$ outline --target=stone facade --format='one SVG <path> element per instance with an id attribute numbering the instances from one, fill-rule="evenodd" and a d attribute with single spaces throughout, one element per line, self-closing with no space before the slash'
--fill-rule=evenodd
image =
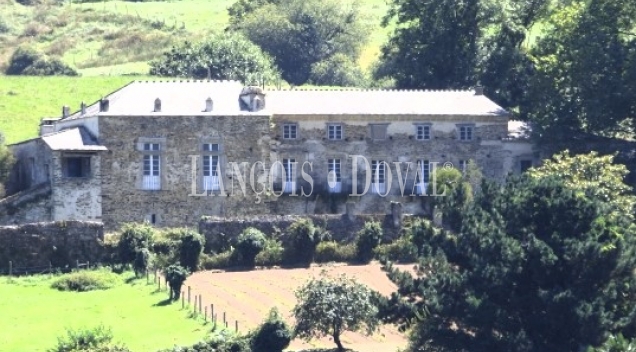
<path id="1" fill-rule="evenodd" d="M 426 188 L 416 178 L 418 162 L 426 161 L 440 167 L 462 167 L 472 159 L 488 178 L 500 181 L 539 160 L 529 140 L 509 137 L 508 114 L 478 91 L 347 91 L 268 92 L 258 88 L 244 88 L 236 82 L 179 82 L 136 82 L 73 114 L 64 108 L 62 119 L 43 121 L 41 138 L 12 146 L 20 165 L 15 173 L 12 191 L 27 189 L 41 183 L 51 184 L 50 220 L 102 220 L 108 230 L 115 229 L 125 222 L 148 221 L 159 226 L 197 226 L 202 216 L 231 217 L 278 215 L 343 214 L 347 203 L 354 204 L 358 214 L 388 214 L 392 201 L 401 203 L 405 214 L 429 214 L 426 198 L 417 192 Z M 385 182 L 375 186 L 366 183 L 379 169 L 366 174 L 366 167 L 386 162 Z M 91 170 L 80 177 L 68 177 L 68 158 L 79 160 Z M 329 183 L 329 170 L 340 170 Z M 207 191 L 203 188 L 211 182 L 219 186 Z M 210 172 L 210 165 L 218 165 L 219 174 Z M 283 178 L 284 171 L 292 171 L 292 177 Z"/>

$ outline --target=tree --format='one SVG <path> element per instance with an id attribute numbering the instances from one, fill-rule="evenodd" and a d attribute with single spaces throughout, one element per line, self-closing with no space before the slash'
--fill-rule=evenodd
<path id="1" fill-rule="evenodd" d="M 365 223 L 363 228 L 357 233 L 356 244 L 356 259 L 362 263 L 367 263 L 373 259 L 374 253 L 374 249 L 379 245 L 383 238 L 383 232 L 380 222 L 375 221 Z"/>
<path id="2" fill-rule="evenodd" d="M 398 87 L 407 89 L 416 88 L 438 89 L 467 88 L 475 84 L 479 40 L 483 29 L 482 23 L 487 16 L 485 3 L 480 0 L 470 0 L 459 2 L 451 0 L 431 1 L 407 0 L 393 0 L 388 13 L 383 22 L 385 26 L 395 20 L 397 25 L 387 44 L 382 47 L 381 62 L 376 71 L 376 77 L 393 77 Z"/>
<path id="3" fill-rule="evenodd" d="M 134 262 L 138 251 L 145 248 L 146 249 L 150 248 L 154 235 L 154 230 L 149 224 L 138 224 L 130 223 L 123 226 L 122 232 L 117 245 L 119 257 L 122 264 L 130 264 Z"/>
<path id="4" fill-rule="evenodd" d="M 180 265 L 186 268 L 191 272 L 194 272 L 198 270 L 200 257 L 205 244 L 205 240 L 203 236 L 198 233 L 186 229 L 181 233 L 180 238 L 179 258 Z"/>
<path id="5" fill-rule="evenodd" d="M 164 274 L 167 282 L 170 289 L 170 299 L 176 301 L 180 298 L 181 288 L 187 277 L 190 274 L 187 269 L 178 265 L 170 265 L 164 270 Z"/>
<path id="6" fill-rule="evenodd" d="M 77 71 L 56 58 L 49 58 L 32 48 L 20 47 L 15 50 L 10 59 L 9 64 L 5 72 L 8 75 L 31 75 L 42 76 L 59 75 L 76 76 L 78 75 Z"/>
<path id="7" fill-rule="evenodd" d="M 133 267 L 135 274 L 137 278 L 141 277 L 144 274 L 146 274 L 150 264 L 151 259 L 151 255 L 150 251 L 146 248 L 140 248 L 135 250 L 135 258 L 133 263 Z"/>
<path id="8" fill-rule="evenodd" d="M 251 227 L 246 229 L 238 236 L 236 244 L 236 250 L 240 258 L 241 263 L 251 268 L 255 267 L 255 259 L 259 252 L 260 252 L 265 248 L 266 240 L 266 236 L 259 230 Z"/>
<path id="9" fill-rule="evenodd" d="M 229 30 L 233 29 L 243 21 L 243 19 L 256 10 L 268 4 L 278 4 L 281 0 L 239 0 L 235 2 L 228 8 L 229 20 L 230 25 L 228 29 Z"/>
<path id="10" fill-rule="evenodd" d="M 286 230 L 285 246 L 286 250 L 285 257 L 286 261 L 290 264 L 301 264 L 309 266 L 313 261 L 317 245 L 323 240 L 323 233 L 321 229 L 315 226 L 311 219 L 300 219 L 289 226 Z"/>
<path id="11" fill-rule="evenodd" d="M 150 74 L 160 76 L 183 77 L 190 77 L 198 79 L 204 79 L 239 80 L 247 84 L 260 83 L 264 80 L 270 82 L 278 80 L 279 75 L 275 69 L 272 59 L 265 54 L 260 48 L 241 35 L 236 33 L 213 34 L 207 41 L 195 44 L 186 41 L 182 45 L 174 47 L 169 51 L 164 53 L 162 58 L 150 63 L 151 67 Z"/>
<path id="12" fill-rule="evenodd" d="M 293 310 L 296 322 L 294 332 L 295 336 L 308 340 L 314 337 L 331 336 L 340 351 L 345 351 L 340 339 L 340 335 L 346 331 L 365 331 L 369 336 L 377 329 L 378 323 L 377 314 L 378 310 L 374 303 L 374 296 L 371 290 L 365 286 L 343 275 L 335 279 L 330 279 L 324 276 L 312 279 L 296 292 L 297 304 Z"/>
<path id="13" fill-rule="evenodd" d="M 343 54 L 338 53 L 327 59 L 312 65 L 309 80 L 310 84 L 322 86 L 336 86 L 367 87 L 369 83 L 365 73 L 353 59 Z"/>
<path id="14" fill-rule="evenodd" d="M 0 198 L 5 197 L 5 190 L 4 183 L 8 180 L 9 176 L 14 164 L 15 160 L 11 151 L 5 144 L 5 140 L 4 135 L 0 132 Z"/>
<path id="15" fill-rule="evenodd" d="M 541 37 L 530 52 L 534 68 L 526 98 L 521 110 L 522 118 L 535 122 L 535 128 L 538 135 L 545 138 L 570 138 L 578 132 L 610 135 L 621 130 L 621 123 L 632 119 L 636 110 L 636 90 L 632 75 L 636 64 L 634 53 L 636 46 L 636 37 L 633 32 L 636 7 L 632 1 L 593 0 L 586 2 L 572 2 L 558 8 L 549 18 L 545 35 Z"/>
<path id="16" fill-rule="evenodd" d="M 447 239 L 457 248 L 452 257 L 446 255 L 448 245 L 433 243 L 429 256 L 420 259 L 420 277 L 407 279 L 391 269 L 389 275 L 398 285 L 401 298 L 391 300 L 402 313 L 400 319 L 410 320 L 413 328 L 410 350 L 453 351 L 543 351 L 548 352 L 585 350 L 586 346 L 597 346 L 603 343 L 609 333 L 620 332 L 636 318 L 636 279 L 633 274 L 636 258 L 633 254 L 636 249 L 635 226 L 628 217 L 615 215 L 605 202 L 568 188 L 558 176 L 535 178 L 525 175 L 519 179 L 511 181 L 504 187 L 486 187 L 465 210 L 460 233 Z"/>
<path id="17" fill-rule="evenodd" d="M 252 350 L 255 352 L 281 352 L 290 345 L 292 337 L 292 333 L 276 308 L 272 308 L 269 313 L 267 320 L 260 325 L 252 337 L 251 342 Z"/>
<path id="18" fill-rule="evenodd" d="M 618 215 L 633 218 L 636 207 L 636 198 L 633 194 L 632 188 L 624 183 L 626 177 L 629 172 L 625 166 L 614 162 L 615 155 L 599 156 L 597 152 L 591 152 L 587 154 L 571 155 L 567 150 L 554 155 L 551 159 L 544 160 L 542 165 L 528 170 L 528 175 L 533 178 L 543 178 L 553 176 L 557 176 L 563 179 L 566 186 L 575 190 L 582 192 L 587 196 L 595 198 L 609 205 L 616 211 Z"/>
<path id="19" fill-rule="evenodd" d="M 269 3 L 255 10 L 237 25 L 240 31 L 248 38 L 259 46 L 274 59 L 276 64 L 281 71 L 283 79 L 292 84 L 298 85 L 303 84 L 309 80 L 313 66 L 336 55 L 341 54 L 353 60 L 357 59 L 363 46 L 368 39 L 368 35 L 363 24 L 360 8 L 356 3 L 344 2 L 336 0 L 282 0 L 276 3 Z"/>

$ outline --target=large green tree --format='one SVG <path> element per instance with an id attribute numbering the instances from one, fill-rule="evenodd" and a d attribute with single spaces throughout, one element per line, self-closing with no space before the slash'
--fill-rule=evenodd
<path id="1" fill-rule="evenodd" d="M 620 130 L 623 123 L 633 120 L 636 104 L 634 73 L 636 64 L 636 33 L 635 29 L 636 7 L 633 1 L 613 0 L 592 0 L 587 2 L 572 2 L 557 9 L 547 23 L 547 30 L 531 51 L 531 59 L 534 65 L 534 70 L 522 111 L 522 117 L 535 122 L 537 131 L 547 138 L 569 137 L 573 132 L 602 133 L 610 134 Z"/>
<path id="2" fill-rule="evenodd" d="M 345 351 L 340 339 L 341 334 L 347 331 L 363 331 L 370 335 L 378 326 L 377 314 L 378 310 L 375 304 L 375 294 L 365 286 L 350 278 L 343 276 L 333 279 L 323 276 L 316 279 L 312 279 L 296 292 L 298 302 L 293 311 L 296 321 L 294 332 L 296 336 L 308 340 L 314 337 L 331 336 L 339 351 Z"/>
<path id="3" fill-rule="evenodd" d="M 197 43 L 186 42 L 182 45 L 173 47 L 170 51 L 164 53 L 160 59 L 151 62 L 150 74 L 159 76 L 182 77 L 190 77 L 198 79 L 228 79 L 239 80 L 247 84 L 260 83 L 264 80 L 270 82 L 278 80 L 279 75 L 271 58 L 267 55 L 256 45 L 237 33 L 212 34 L 205 42 Z"/>
<path id="4" fill-rule="evenodd" d="M 267 3 L 248 13 L 235 27 L 272 57 L 280 70 L 284 79 L 293 84 L 299 85 L 308 81 L 313 66 L 338 54 L 356 60 L 368 37 L 360 8 L 355 2 L 334 0 L 281 0 L 277 2 Z"/>
<path id="5" fill-rule="evenodd" d="M 636 266 L 636 235 L 634 225 L 628 217 L 617 216 L 607 204 L 599 199 L 574 190 L 556 176 L 536 177 L 527 176 L 508 183 L 505 188 L 485 186 L 472 203 L 466 207 L 460 232 L 435 238 L 424 252 L 432 254 L 420 259 L 420 276 L 416 279 L 390 270 L 390 277 L 398 284 L 400 296 L 395 295 L 392 301 L 400 306 L 401 318 L 412 318 L 411 351 L 565 352 L 578 352 L 588 346 L 599 346 L 610 333 L 622 330 L 636 318 L 636 280 L 633 271 Z"/>

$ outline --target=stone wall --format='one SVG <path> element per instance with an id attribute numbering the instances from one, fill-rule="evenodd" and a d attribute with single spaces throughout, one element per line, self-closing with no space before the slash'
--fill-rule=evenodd
<path id="1" fill-rule="evenodd" d="M 47 221 L 52 220 L 51 188 L 49 183 L 43 183 L 39 185 L 27 190 L 11 195 L 0 200 L 0 225 L 10 225 L 34 222 Z"/>
<path id="2" fill-rule="evenodd" d="M 302 216 L 294 215 L 268 215 L 245 217 L 227 218 L 209 217 L 201 219 L 199 223 L 199 232 L 206 237 L 206 249 L 221 239 L 233 239 L 248 227 L 254 227 L 268 235 L 285 237 L 285 230 L 296 221 L 302 219 L 311 219 L 315 225 L 326 229 L 330 234 L 333 240 L 346 242 L 354 240 L 356 234 L 364 225 L 368 221 L 377 221 L 382 224 L 385 240 L 393 239 L 399 236 L 402 226 L 411 216 L 402 214 L 402 207 L 400 203 L 390 203 L 391 213 L 387 214 L 352 214 L 351 203 L 347 204 L 348 213 L 338 214 L 306 215 Z"/>
<path id="3" fill-rule="evenodd" d="M 50 222 L 34 223 L 15 226 L 0 226 L 0 272 L 8 271 L 9 261 L 12 261 L 13 268 L 28 267 L 46 267 L 51 263 L 53 267 L 73 266 L 78 261 L 83 263 L 89 261 L 97 264 L 102 258 L 102 247 L 100 243 L 103 239 L 103 223 L 94 222 L 66 221 L 64 222 Z"/>

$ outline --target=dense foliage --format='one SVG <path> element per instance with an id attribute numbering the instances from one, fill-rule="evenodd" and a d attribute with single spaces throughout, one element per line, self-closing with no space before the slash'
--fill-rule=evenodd
<path id="1" fill-rule="evenodd" d="M 147 224 L 138 224 L 130 223 L 123 226 L 121 235 L 120 236 L 118 244 L 118 253 L 120 262 L 124 264 L 133 264 L 137 256 L 137 252 L 143 249 L 147 249 L 151 247 L 153 238 L 155 233 L 153 228 Z"/>
<path id="2" fill-rule="evenodd" d="M 271 83 L 277 81 L 279 76 L 274 67 L 272 60 L 257 46 L 239 34 L 233 33 L 212 34 L 206 41 L 194 44 L 190 42 L 186 42 L 179 46 L 174 47 L 169 51 L 163 54 L 162 58 L 151 63 L 150 75 L 177 77 L 190 77 L 198 79 L 208 79 L 238 80 L 246 84 L 259 84 L 264 81 Z"/>
<path id="3" fill-rule="evenodd" d="M 256 330 L 251 338 L 252 352 L 281 352 L 290 345 L 292 337 L 292 332 L 275 308 L 271 309 L 267 318 Z"/>
<path id="4" fill-rule="evenodd" d="M 187 269 L 181 266 L 177 265 L 171 265 L 164 269 L 165 278 L 168 283 L 169 289 L 170 299 L 175 301 L 179 299 L 181 292 L 181 288 L 187 277 L 190 274 Z"/>
<path id="5" fill-rule="evenodd" d="M 254 228 L 246 228 L 238 237 L 236 243 L 236 251 L 238 255 L 239 263 L 248 267 L 253 268 L 255 265 L 255 257 L 265 248 L 266 242 L 266 235 L 259 230 Z"/>
<path id="6" fill-rule="evenodd" d="M 379 245 L 383 238 L 383 231 L 380 223 L 375 221 L 370 222 L 366 222 L 361 230 L 357 233 L 356 242 L 356 258 L 359 263 L 367 263 L 373 259 L 374 253 L 374 249 Z"/>
<path id="7" fill-rule="evenodd" d="M 290 264 L 300 264 L 308 266 L 313 262 L 315 254 L 316 246 L 323 240 L 323 230 L 315 226 L 312 220 L 308 219 L 301 219 L 290 225 L 286 230 L 285 249 L 285 260 Z"/>
<path id="8" fill-rule="evenodd" d="M 241 14 L 242 19 L 235 18 L 234 27 L 271 56 L 282 73 L 282 77 L 288 82 L 296 86 L 308 82 L 313 69 L 316 78 L 328 79 L 328 67 L 333 65 L 328 61 L 338 54 L 353 61 L 357 59 L 364 44 L 368 39 L 361 17 L 359 6 L 355 3 L 332 0 L 282 0 L 278 1 L 259 1 L 252 4 L 261 6 L 249 11 L 247 15 Z M 341 79 L 346 77 L 342 74 L 337 78 L 334 74 L 333 78 Z M 321 65 L 313 67 L 324 61 Z"/>
<path id="9" fill-rule="evenodd" d="M 414 324 L 410 350 L 454 351 L 579 351 L 581 347 L 601 345 L 611 332 L 618 332 L 628 327 L 636 317 L 636 279 L 632 273 L 636 263 L 636 231 L 629 218 L 613 211 L 611 206 L 597 198 L 571 189 L 559 177 L 547 176 L 534 178 L 527 176 L 508 183 L 505 188 L 487 186 L 464 210 L 459 233 L 438 236 L 424 246 L 426 255 L 420 259 L 421 276 L 416 279 L 393 272 L 389 276 L 398 283 L 400 296 L 411 300 L 393 298 L 397 311 L 404 312 L 407 306 L 409 314 L 395 314 L 400 319 Z"/>
<path id="10" fill-rule="evenodd" d="M 4 74 L 11 75 L 21 75 L 44 76 L 57 75 L 76 76 L 79 74 L 74 69 L 67 65 L 57 58 L 50 58 L 39 52 L 30 48 L 20 47 L 15 50 L 10 59 L 9 64 Z"/>
<path id="11" fill-rule="evenodd" d="M 180 265 L 192 272 L 197 271 L 199 267 L 200 256 L 201 256 L 205 243 L 204 237 L 196 232 L 189 230 L 183 230 L 180 239 L 181 241 L 179 251 Z"/>
<path id="12" fill-rule="evenodd" d="M 67 330 L 67 336 L 58 339 L 58 344 L 47 352 L 131 352 L 126 347 L 118 345 L 112 344 L 113 336 L 111 329 L 103 326 L 98 326 L 92 329 L 74 330 Z"/>
<path id="13" fill-rule="evenodd" d="M 294 309 L 294 315 L 296 322 L 294 330 L 295 336 L 305 339 L 310 339 L 314 337 L 331 336 L 339 351 L 345 351 L 340 339 L 341 334 L 346 331 L 362 331 L 370 335 L 375 331 L 378 325 L 377 312 L 373 292 L 365 286 L 352 279 L 342 276 L 335 279 L 324 277 L 311 280 L 296 292 L 297 303 Z"/>

